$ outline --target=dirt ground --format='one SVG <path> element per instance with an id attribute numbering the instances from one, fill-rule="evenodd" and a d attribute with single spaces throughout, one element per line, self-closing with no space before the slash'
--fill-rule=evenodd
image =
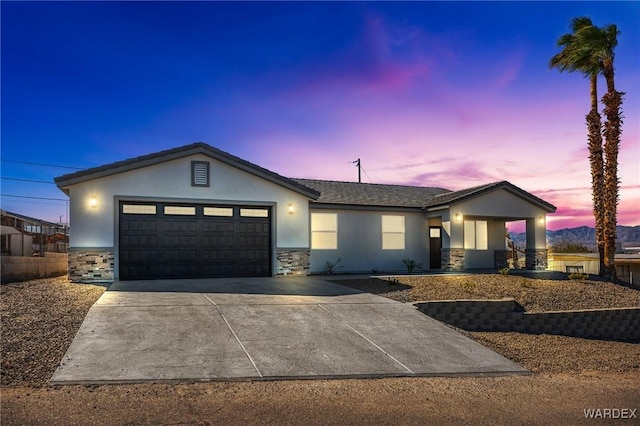
<path id="1" fill-rule="evenodd" d="M 512 359 L 534 372 L 531 376 L 444 378 L 394 378 L 359 380 L 315 380 L 134 384 L 91 386 L 47 386 L 48 382 L 89 308 L 104 291 L 104 287 L 73 284 L 63 277 L 0 286 L 2 313 L 2 386 L 0 390 L 0 424 L 5 425 L 126 425 L 149 424 L 176 425 L 253 424 L 564 424 L 640 424 L 638 412 L 616 410 L 640 408 L 640 344 L 600 341 L 543 335 L 521 335 L 517 333 L 467 333 L 473 338 Z M 584 409 L 614 410 L 608 416 L 636 416 L 630 419 L 586 419 Z M 503 285 L 519 284 L 519 278 L 513 278 Z"/>

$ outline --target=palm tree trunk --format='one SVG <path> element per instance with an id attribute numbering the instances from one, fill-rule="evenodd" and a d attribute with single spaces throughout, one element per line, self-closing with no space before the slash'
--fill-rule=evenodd
<path id="1" fill-rule="evenodd" d="M 592 183 L 593 210 L 595 221 L 595 233 L 599 256 L 599 270 L 601 274 L 605 271 L 604 254 L 604 212 L 603 208 L 604 198 L 604 168 L 602 138 L 602 128 L 601 117 L 598 111 L 597 84 L 597 74 L 593 73 L 590 78 L 591 111 L 586 117 L 588 129 L 588 139 L 589 157 L 591 169 Z"/>
<path id="2" fill-rule="evenodd" d="M 617 215 L 617 206 L 619 199 L 619 181 L 617 173 L 621 128 L 622 121 L 620 112 L 623 93 L 615 91 L 613 62 L 607 59 L 603 64 L 603 72 L 607 85 L 607 93 L 603 96 L 604 112 L 606 119 L 603 132 L 605 140 L 604 147 L 605 162 L 604 167 L 604 247 L 605 277 L 613 282 L 617 281 L 615 263 L 615 250 Z"/>

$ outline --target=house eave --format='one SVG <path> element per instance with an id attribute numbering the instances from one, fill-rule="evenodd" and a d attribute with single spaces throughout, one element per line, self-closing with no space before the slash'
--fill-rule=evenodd
<path id="1" fill-rule="evenodd" d="M 203 143 L 197 143 L 189 146 L 118 162 L 54 178 L 54 180 L 58 187 L 68 195 L 70 186 L 114 175 L 175 160 L 194 155 L 201 154 L 248 173 L 266 180 L 314 200 L 319 198 L 320 193 L 282 176 L 236 157 L 213 148 Z"/>

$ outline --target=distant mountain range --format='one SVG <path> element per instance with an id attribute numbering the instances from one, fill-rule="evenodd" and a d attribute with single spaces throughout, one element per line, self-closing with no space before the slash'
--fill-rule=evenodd
<path id="1" fill-rule="evenodd" d="M 547 238 L 547 245 L 552 246 L 562 242 L 581 244 L 593 251 L 596 251 L 595 229 L 587 226 L 580 226 L 582 227 L 571 228 L 555 231 L 547 230 L 546 234 Z M 636 246 L 640 246 L 640 226 L 617 226 L 617 241 L 622 243 L 623 247 Z M 517 246 L 524 248 L 526 245 L 526 233 L 510 233 L 511 238 Z"/>

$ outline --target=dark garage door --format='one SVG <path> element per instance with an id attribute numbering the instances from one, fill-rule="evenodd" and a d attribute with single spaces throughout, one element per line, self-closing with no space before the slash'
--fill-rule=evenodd
<path id="1" fill-rule="evenodd" d="M 121 280 L 143 279 L 253 276 L 271 276 L 271 212 L 270 207 L 194 205 L 167 203 L 153 203 L 121 202 L 119 208 L 119 271 Z"/>

